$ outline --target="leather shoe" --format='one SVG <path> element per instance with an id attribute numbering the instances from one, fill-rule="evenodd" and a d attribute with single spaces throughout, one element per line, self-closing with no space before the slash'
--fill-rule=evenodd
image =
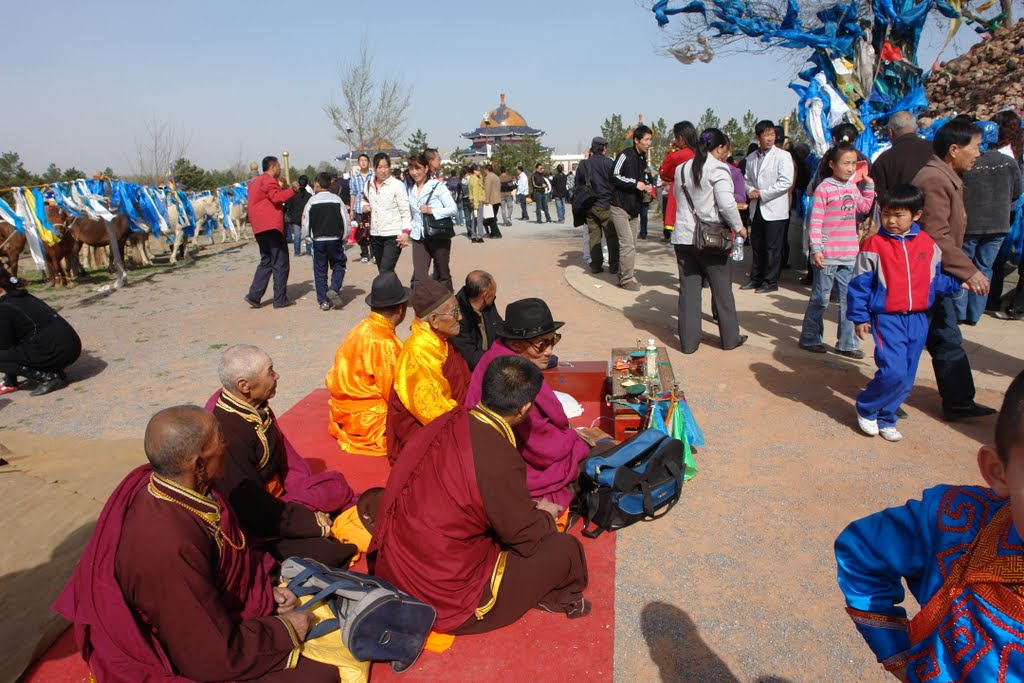
<path id="1" fill-rule="evenodd" d="M 809 345 L 804 345 L 799 345 L 801 349 L 809 352 L 822 354 L 827 352 L 826 348 L 823 344 Z"/>
<path id="2" fill-rule="evenodd" d="M 608 271 L 611 274 L 618 274 L 619 270 L 619 266 L 609 266 Z"/>
<path id="3" fill-rule="evenodd" d="M 288 307 L 296 305 L 295 301 L 289 300 L 284 301 L 286 302 L 280 303 L 274 303 L 273 306 L 275 309 Z"/>
<path id="4" fill-rule="evenodd" d="M 837 354 L 846 357 L 859 360 L 865 358 L 865 352 L 859 349 L 851 350 L 844 350 L 836 349 L 835 352 Z"/>
<path id="5" fill-rule="evenodd" d="M 778 291 L 778 285 L 760 285 L 755 291 L 755 293 L 760 293 L 758 294 L 774 292 Z"/>
<path id="6" fill-rule="evenodd" d="M 752 281 L 749 281 L 743 285 L 739 287 L 740 290 L 744 290 L 759 289 L 761 285 Z"/>
<path id="7" fill-rule="evenodd" d="M 992 415 L 997 412 L 995 409 L 980 405 L 972 401 L 970 403 L 962 406 L 943 407 L 943 419 L 946 421 L 954 421 Z"/>
<path id="8" fill-rule="evenodd" d="M 261 308 L 261 303 L 252 299 L 246 294 L 243 298 L 245 302 L 249 304 L 250 307 L 255 308 Z"/>
<path id="9" fill-rule="evenodd" d="M 727 348 L 723 347 L 723 350 L 729 351 L 737 348 L 745 344 L 748 339 L 748 335 L 740 335 L 738 343 L 733 346 Z"/>
<path id="10" fill-rule="evenodd" d="M 599 267 L 595 268 L 591 267 L 589 271 L 593 274 L 599 274 L 604 272 L 604 268 L 603 267 Z"/>

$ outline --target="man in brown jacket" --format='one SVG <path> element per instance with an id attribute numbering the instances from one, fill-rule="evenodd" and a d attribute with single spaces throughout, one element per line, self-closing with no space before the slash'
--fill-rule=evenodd
<path id="1" fill-rule="evenodd" d="M 493 217 L 484 219 L 484 225 L 487 231 L 487 236 L 491 238 L 501 238 L 502 235 L 498 226 L 497 216 L 501 202 L 501 185 L 498 174 L 496 174 L 492 164 L 487 164 L 484 168 L 485 173 L 484 178 L 485 204 L 491 205 Z"/>
<path id="2" fill-rule="evenodd" d="M 963 184 L 960 174 L 970 169 L 980 154 L 981 129 L 969 121 L 953 119 L 938 131 L 933 142 L 934 156 L 917 174 L 913 182 L 925 193 L 925 209 L 918 223 L 935 241 L 941 249 L 943 269 L 968 285 L 970 291 L 983 297 L 989 291 L 989 282 L 962 250 L 967 221 L 963 198 Z M 926 347 L 930 354 L 943 406 L 943 419 L 950 421 L 994 414 L 996 410 L 974 403 L 975 387 L 969 361 L 963 348 L 963 339 L 958 326 L 958 318 L 954 299 L 944 296 L 933 305 Z"/>
<path id="3" fill-rule="evenodd" d="M 887 127 L 892 146 L 877 157 L 871 166 L 871 176 L 875 183 L 876 197 L 882 197 L 888 189 L 897 185 L 912 182 L 916 175 L 933 156 L 933 147 L 931 142 L 922 138 L 917 135 L 918 126 L 915 116 L 907 111 L 899 111 L 890 116 Z"/>

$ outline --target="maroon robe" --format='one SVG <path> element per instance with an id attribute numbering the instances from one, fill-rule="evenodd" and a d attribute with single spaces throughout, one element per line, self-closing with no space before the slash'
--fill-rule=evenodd
<path id="1" fill-rule="evenodd" d="M 338 543 L 330 537 L 330 520 L 316 512 L 332 513 L 351 506 L 355 501 L 354 493 L 342 475 L 334 470 L 313 475 L 304 459 L 297 454 L 277 427 L 276 418 L 271 408 L 256 409 L 227 392 L 218 391 L 206 406 L 216 418 L 227 443 L 225 476 L 217 483 L 237 514 L 246 532 L 261 540 L 263 547 L 279 559 L 294 555 L 310 557 L 333 567 L 346 566 L 357 550 L 354 546 Z"/>
<path id="2" fill-rule="evenodd" d="M 579 599 L 587 583 L 586 564 L 581 545 L 573 536 L 556 533 L 553 516 L 536 508 L 526 489 L 524 463 L 512 444 L 496 430 L 459 406 L 420 429 L 393 467 L 378 512 L 371 549 L 377 549 L 374 573 L 437 609 L 436 632 L 481 632 L 509 624 L 541 601 L 557 611 Z M 504 573 L 495 604 L 479 621 L 474 617 L 477 608 L 491 601 L 491 578 L 501 551 L 507 551 Z"/>
<path id="3" fill-rule="evenodd" d="M 387 452 L 389 460 L 393 465 L 402 449 L 423 426 L 402 402 L 396 391 L 392 390 L 389 396 L 387 416 Z M 447 347 L 447 357 L 442 367 L 442 373 L 448 381 L 452 397 L 458 406 L 465 403 L 471 377 L 471 373 L 465 360 L 450 341 L 446 341 Z"/>
<path id="4" fill-rule="evenodd" d="M 209 499 L 153 477 L 153 488 L 176 502 L 160 499 L 149 489 L 153 469 L 147 465 L 133 470 L 110 496 L 72 577 L 53 608 L 72 622 L 84 658 L 99 683 L 117 683 L 246 680 L 274 681 L 323 679 L 323 665 L 308 661 L 297 670 L 299 642 L 290 624 L 272 614 L 275 606 L 268 571 L 273 559 L 247 546 L 239 550 L 220 540 L 210 527 L 178 502 L 219 518 L 219 529 L 234 545 L 241 545 L 242 532 L 221 494 L 213 488 Z"/>

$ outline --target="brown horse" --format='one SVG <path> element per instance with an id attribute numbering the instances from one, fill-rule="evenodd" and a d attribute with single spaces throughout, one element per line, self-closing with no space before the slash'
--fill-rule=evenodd
<path id="1" fill-rule="evenodd" d="M 19 261 L 20 255 L 26 244 L 26 239 L 25 235 L 15 230 L 13 225 L 6 222 L 0 221 L 0 256 L 4 257 L 7 261 L 6 266 L 12 276 L 17 277 Z"/>
<path id="2" fill-rule="evenodd" d="M 55 228 L 60 236 L 59 242 L 50 246 L 43 242 L 44 255 L 47 271 L 45 276 L 49 283 L 53 287 L 71 286 L 76 275 L 80 274 L 81 267 L 75 268 L 77 261 L 77 253 L 75 249 L 75 239 L 67 229 L 66 220 L 66 214 L 53 204 L 46 204 L 44 209 L 47 221 Z M 66 262 L 67 268 L 66 272 L 61 261 Z"/>
<path id="3" fill-rule="evenodd" d="M 132 230 L 127 217 L 119 213 L 110 221 L 85 217 L 70 217 L 60 211 L 64 219 L 65 230 L 73 237 L 74 241 L 68 261 L 73 272 L 77 275 L 81 270 L 79 255 L 82 245 L 101 246 L 116 244 L 116 248 L 111 248 L 111 272 L 117 273 L 118 277 L 114 287 L 119 288 L 127 282 L 127 274 L 124 263 L 125 248 Z"/>

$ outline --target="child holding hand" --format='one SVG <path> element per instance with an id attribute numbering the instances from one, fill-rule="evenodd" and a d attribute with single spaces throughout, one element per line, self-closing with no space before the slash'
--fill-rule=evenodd
<path id="1" fill-rule="evenodd" d="M 916 224 L 924 209 L 924 194 L 916 186 L 905 184 L 893 187 L 880 199 L 881 225 L 878 233 L 867 238 L 861 246 L 848 292 L 847 316 L 860 340 L 872 334 L 875 341 L 875 360 L 878 370 L 856 401 L 857 420 L 861 430 L 871 436 L 880 434 L 887 441 L 900 441 L 903 435 L 896 429 L 897 411 L 912 390 L 920 357 L 924 349 L 929 327 L 927 313 L 938 296 L 957 294 L 967 286 L 941 270 L 941 252 L 937 243 Z"/>

